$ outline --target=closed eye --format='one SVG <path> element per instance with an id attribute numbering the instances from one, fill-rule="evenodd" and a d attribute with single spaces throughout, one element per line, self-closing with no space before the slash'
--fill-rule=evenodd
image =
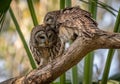
<path id="1" fill-rule="evenodd" d="M 45 39 L 45 37 L 43 36 L 38 37 L 41 39 Z"/>
<path id="2" fill-rule="evenodd" d="M 52 34 L 51 34 L 47 37 L 50 38 L 52 37 Z"/>
<path id="3" fill-rule="evenodd" d="M 50 17 L 49 15 L 46 19 L 47 22 L 52 22 L 54 19 L 54 17 L 50 15 Z"/>
<path id="4" fill-rule="evenodd" d="M 52 18 L 49 18 L 45 21 L 50 22 L 54 21 L 53 20 Z"/>

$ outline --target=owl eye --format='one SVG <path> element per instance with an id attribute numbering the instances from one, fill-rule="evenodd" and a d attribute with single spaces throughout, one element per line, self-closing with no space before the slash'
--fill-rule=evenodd
<path id="1" fill-rule="evenodd" d="M 40 31 L 38 32 L 37 32 L 35 36 L 36 40 L 45 39 L 45 36 L 44 31 Z"/>
<path id="2" fill-rule="evenodd" d="M 47 18 L 46 21 L 48 22 L 52 22 L 52 18 Z"/>
<path id="3" fill-rule="evenodd" d="M 52 34 L 50 34 L 49 33 L 48 38 L 51 38 L 52 36 Z"/>
<path id="4" fill-rule="evenodd" d="M 39 36 L 40 39 L 45 39 L 45 37 L 43 36 Z"/>
<path id="5" fill-rule="evenodd" d="M 50 16 L 49 16 L 47 17 L 46 18 L 46 22 L 52 23 L 50 22 L 54 21 L 54 17 Z"/>

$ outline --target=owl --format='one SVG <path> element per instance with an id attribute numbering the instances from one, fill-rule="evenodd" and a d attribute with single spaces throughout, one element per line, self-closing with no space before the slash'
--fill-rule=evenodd
<path id="1" fill-rule="evenodd" d="M 60 39 L 64 42 L 63 43 L 68 41 L 70 40 L 74 41 L 78 36 L 82 36 L 82 34 L 80 33 L 83 29 L 83 28 L 87 29 L 85 28 L 93 27 L 93 28 L 97 26 L 97 23 L 91 18 L 91 14 L 88 12 L 84 10 L 83 10 L 78 6 L 74 7 L 70 7 L 60 10 L 58 10 L 50 12 L 47 13 L 44 19 L 44 23 L 47 24 L 51 25 L 52 26 L 54 25 L 56 29 L 59 33 L 59 35 Z"/>
<path id="2" fill-rule="evenodd" d="M 64 9 L 53 11 L 49 12 L 45 15 L 44 22 L 45 24 L 54 25 L 59 25 L 59 24 L 67 21 L 71 21 L 71 20 L 76 18 L 80 18 L 84 16 L 89 17 L 91 17 L 91 14 L 90 13 L 86 11 L 81 9 L 79 6 L 74 6 L 76 7 L 68 7 Z"/>
<path id="3" fill-rule="evenodd" d="M 58 28 L 56 24 L 56 21 L 60 14 L 60 10 L 58 10 L 56 11 L 48 12 L 45 16 L 44 21 L 43 19 L 44 24 L 46 24 L 50 26 L 51 28 L 55 28 L 55 29 L 56 31 L 58 31 L 58 29 L 56 29 L 57 28 Z"/>
<path id="4" fill-rule="evenodd" d="M 61 46 L 61 42 L 59 38 L 58 39 L 58 35 L 57 32 L 53 29 L 55 28 L 52 28 L 48 25 L 39 25 L 35 27 L 34 27 L 31 32 L 30 41 L 29 43 L 31 51 L 32 52 L 34 57 L 36 61 L 39 66 L 45 66 L 46 64 L 54 59 L 61 54 L 62 54 L 61 47 L 63 51 L 64 47 L 65 46 Z"/>

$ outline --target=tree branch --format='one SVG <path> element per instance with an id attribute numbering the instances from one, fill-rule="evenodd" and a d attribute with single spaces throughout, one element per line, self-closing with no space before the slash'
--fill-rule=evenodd
<path id="1" fill-rule="evenodd" d="M 116 48 L 116 49 L 120 48 L 120 33 L 116 33 L 108 32 L 100 30 L 98 34 L 99 38 L 97 41 L 99 43 L 98 48 Z"/>
<path id="2" fill-rule="evenodd" d="M 11 79 L 8 80 L 10 81 L 5 81 L 0 84 L 6 84 L 6 82 L 10 84 L 48 84 L 54 80 L 58 77 L 63 73 L 69 69 L 73 66 L 77 64 L 86 54 L 93 50 L 102 48 L 106 49 L 104 48 L 120 48 L 120 34 L 118 33 L 112 33 L 100 30 L 101 29 L 95 28 L 93 29 L 89 29 L 89 33 L 81 32 L 82 34 L 82 36 L 78 36 L 77 38 L 68 49 L 64 54 L 63 52 L 63 55 L 53 60 L 52 62 L 48 63 L 48 65 L 43 68 L 42 69 L 38 68 L 34 70 L 33 70 L 25 76 L 15 78 Z M 88 30 L 84 30 L 86 29 L 83 30 L 88 32 Z"/>

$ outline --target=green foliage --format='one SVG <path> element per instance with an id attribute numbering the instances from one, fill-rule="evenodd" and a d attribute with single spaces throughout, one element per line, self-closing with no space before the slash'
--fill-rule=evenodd
<path id="1" fill-rule="evenodd" d="M 0 31 L 1 31 L 4 21 L 6 13 L 9 8 L 11 1 L 12 0 L 0 0 Z"/>
<path id="2" fill-rule="evenodd" d="M 16 29 L 20 37 L 25 49 L 29 59 L 31 65 L 33 69 L 37 68 L 37 67 L 35 63 L 31 53 L 28 47 L 27 42 L 26 42 L 24 37 L 20 29 L 20 27 L 13 12 L 11 8 L 10 9 L 9 11 L 14 23 L 16 27 Z M 31 16 L 33 20 L 34 25 L 38 25 L 38 23 L 35 12 L 33 5 L 33 2 L 31 0 L 27 0 L 28 4 L 30 10 Z"/>
<path id="3" fill-rule="evenodd" d="M 105 3 L 101 2 L 102 1 L 95 2 L 95 0 L 93 0 L 90 2 L 83 0 L 79 0 L 82 2 L 87 3 L 85 4 L 90 4 L 92 2 L 97 4 L 98 6 L 99 7 L 104 9 L 111 13 L 111 14 L 115 16 L 117 15 L 113 12 L 119 12 L 113 8 Z"/>
<path id="4" fill-rule="evenodd" d="M 92 51 L 91 53 L 90 53 L 85 57 L 84 68 L 84 73 L 83 84 L 92 84 L 92 79 L 93 65 L 93 58 L 94 56 Z"/>
<path id="5" fill-rule="evenodd" d="M 28 47 L 27 42 L 26 42 L 24 37 L 20 29 L 20 27 L 13 12 L 11 8 L 10 7 L 9 11 L 12 19 L 16 27 L 16 29 L 20 37 L 25 49 L 29 59 L 31 65 L 34 70 L 36 67 L 36 65 L 34 61 L 31 53 Z"/>
<path id="6" fill-rule="evenodd" d="M 60 0 L 60 9 L 64 9 L 65 7 L 65 0 Z"/>
<path id="7" fill-rule="evenodd" d="M 33 22 L 34 26 L 38 25 L 38 23 L 37 19 L 33 5 L 33 4 L 32 0 L 27 0 L 28 5 L 31 15 Z"/>
<path id="8" fill-rule="evenodd" d="M 65 73 L 61 75 L 60 78 L 60 84 L 66 84 L 66 77 Z M 65 7 L 65 0 L 60 0 L 60 9 L 64 9 Z"/>
<path id="9" fill-rule="evenodd" d="M 66 6 L 67 7 L 71 7 L 71 0 L 65 0 Z"/>
<path id="10" fill-rule="evenodd" d="M 109 73 L 112 60 L 115 50 L 116 49 L 110 49 L 108 53 L 107 59 L 105 67 L 103 74 L 102 80 L 101 84 L 106 84 L 107 82 L 108 77 Z M 114 32 L 118 32 L 120 29 L 119 30 L 120 26 L 119 28 L 120 24 L 120 8 L 118 14 L 116 21 L 114 29 Z"/>
<path id="11" fill-rule="evenodd" d="M 60 84 L 66 84 L 66 77 L 65 73 L 61 75 L 60 78 Z"/>
<path id="12" fill-rule="evenodd" d="M 84 68 L 84 78 L 83 83 L 86 84 L 92 84 L 92 80 L 93 68 L 94 54 L 95 53 L 91 52 L 85 57 Z M 97 2 L 97 0 L 95 0 L 96 2 L 92 2 L 93 0 L 89 0 L 89 4 L 90 3 L 88 7 L 89 8 L 89 12 L 91 12 L 93 18 L 96 19 L 97 9 L 97 3 L 96 5 Z"/>
<path id="13" fill-rule="evenodd" d="M 5 13 L 9 8 L 11 1 L 12 0 L 0 0 L 0 13 L 4 13 L 3 12 Z"/>
<path id="14" fill-rule="evenodd" d="M 78 70 L 77 65 L 76 65 L 72 67 L 72 84 L 78 84 Z"/>

